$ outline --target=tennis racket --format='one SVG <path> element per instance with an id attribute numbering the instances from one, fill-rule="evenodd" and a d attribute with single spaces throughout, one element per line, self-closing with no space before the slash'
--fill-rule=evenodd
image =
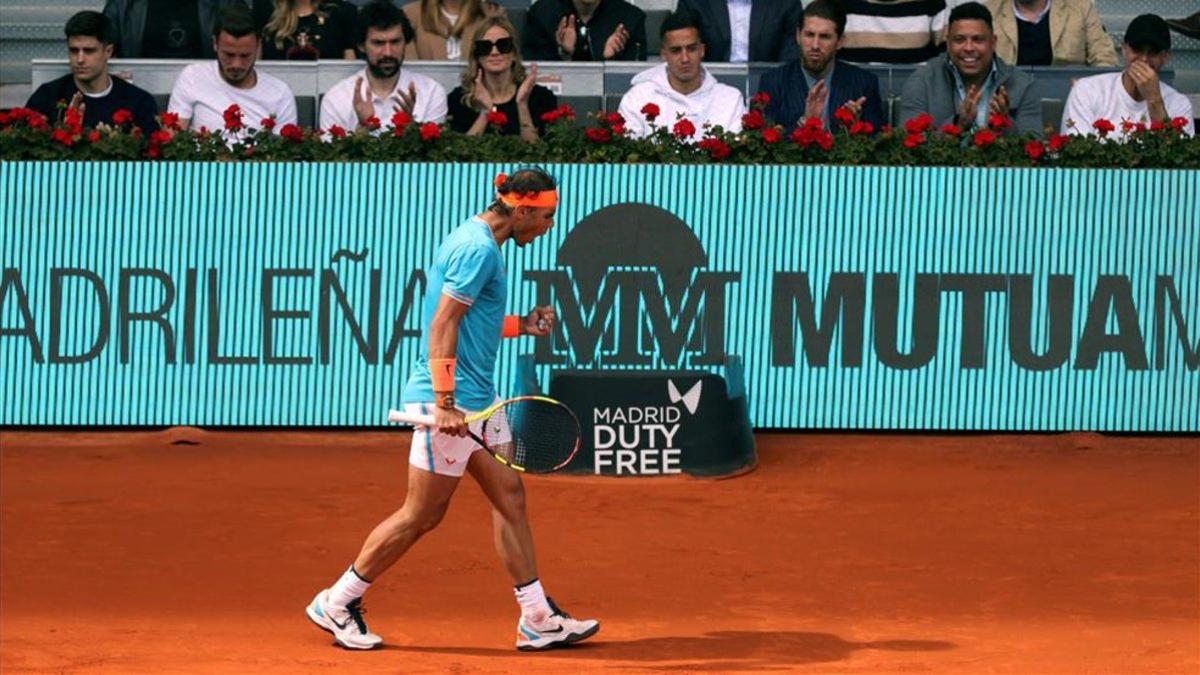
<path id="1" fill-rule="evenodd" d="M 478 433 L 468 428 L 468 435 L 485 450 L 503 464 L 518 471 L 530 473 L 550 473 L 565 467 L 580 449 L 581 437 L 580 424 L 575 414 L 564 404 L 553 399 L 537 396 L 522 396 L 501 401 L 482 411 L 465 417 L 468 424 L 482 421 Z M 388 422 L 432 427 L 435 423 L 434 416 L 410 413 L 393 409 L 388 412 Z"/>

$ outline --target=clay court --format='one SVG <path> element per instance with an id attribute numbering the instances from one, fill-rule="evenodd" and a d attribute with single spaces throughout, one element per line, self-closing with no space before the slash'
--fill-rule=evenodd
<path id="1" fill-rule="evenodd" d="M 211 432 L 177 429 L 154 432 L 67 433 L 4 431 L 0 471 L 0 670 L 6 673 L 75 672 L 694 672 L 1196 673 L 1200 668 L 1200 442 L 1194 437 L 1131 437 L 1091 435 L 948 435 L 760 434 L 758 470 L 730 480 L 534 477 L 526 480 L 546 588 L 567 611 L 603 620 L 599 635 L 576 647 L 529 655 L 513 650 L 517 607 L 492 547 L 487 506 L 476 485 L 464 480 L 442 527 L 424 540 L 366 596 L 370 626 L 388 641 L 384 650 L 353 654 L 336 648 L 302 614 L 307 601 L 351 561 L 366 532 L 402 500 L 408 436 L 405 432 Z"/>

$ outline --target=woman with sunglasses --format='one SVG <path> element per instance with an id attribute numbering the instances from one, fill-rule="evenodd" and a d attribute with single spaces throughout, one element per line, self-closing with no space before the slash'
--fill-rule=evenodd
<path id="1" fill-rule="evenodd" d="M 410 60 L 458 60 L 470 55 L 470 40 L 478 23 L 486 17 L 507 15 L 504 8 L 489 0 L 418 0 L 404 5 L 402 9 L 415 29 L 416 37 L 406 45 L 404 57 Z"/>
<path id="2" fill-rule="evenodd" d="M 527 73 L 519 58 L 520 48 L 513 25 L 505 17 L 489 17 L 478 24 L 472 40 L 471 57 L 461 79 L 462 84 L 449 94 L 448 101 L 451 129 L 470 135 L 480 135 L 495 121 L 489 121 L 489 112 L 504 113 L 504 123 L 496 126 L 499 134 L 520 135 L 524 141 L 534 142 L 544 132 L 545 124 L 542 115 L 557 108 L 557 98 L 548 88 L 536 84 L 536 64 Z"/>

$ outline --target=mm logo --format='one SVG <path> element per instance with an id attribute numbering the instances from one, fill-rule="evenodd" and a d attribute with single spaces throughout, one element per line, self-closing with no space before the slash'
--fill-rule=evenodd
<path id="1" fill-rule="evenodd" d="M 649 204 L 627 203 L 605 207 L 582 220 L 562 243 L 555 260 L 559 269 L 526 271 L 523 278 L 536 284 L 537 303 L 555 305 L 559 319 L 551 340 L 537 341 L 536 361 L 543 364 L 562 365 L 683 367 L 721 364 L 725 356 L 725 326 L 727 286 L 740 281 L 740 272 L 705 271 L 709 258 L 691 228 L 671 212 Z"/>

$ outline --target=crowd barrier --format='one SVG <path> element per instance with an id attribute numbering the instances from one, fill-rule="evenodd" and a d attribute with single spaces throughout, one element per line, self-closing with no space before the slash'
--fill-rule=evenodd
<path id="1" fill-rule="evenodd" d="M 587 63 L 539 62 L 539 81 L 580 113 L 616 110 L 634 75 L 654 64 L 626 62 Z M 285 81 L 296 96 L 301 126 L 316 126 L 321 97 L 338 81 L 360 71 L 364 65 L 356 61 L 286 62 L 261 61 L 257 67 Z M 1035 77 L 1035 94 L 1042 100 L 1043 124 L 1058 129 L 1064 104 L 1074 79 L 1117 69 L 1069 67 L 1021 67 Z M 153 94 L 164 111 L 178 73 L 192 61 L 115 59 L 108 64 L 111 71 L 128 75 L 134 83 Z M 886 114 L 893 124 L 897 124 L 901 108 L 901 94 L 904 82 L 920 65 L 863 65 L 878 77 Z M 758 82 L 763 73 L 779 65 L 767 63 L 708 63 L 707 67 L 717 79 L 738 89 L 749 99 L 758 89 Z M 404 68 L 436 79 L 448 92 L 458 86 L 463 67 L 461 63 L 444 61 L 406 62 Z M 33 88 L 69 72 L 67 60 L 33 60 Z M 1173 83 L 1174 72 L 1165 68 L 1161 75 L 1164 82 Z"/>
<path id="2" fill-rule="evenodd" d="M 556 165 L 563 196 L 554 230 L 528 247 L 506 246 L 511 311 L 552 303 L 561 319 L 552 339 L 504 341 L 497 374 L 502 394 L 512 391 L 518 357 L 531 352 L 538 369 L 720 372 L 731 356 L 742 360 L 750 419 L 757 428 L 1200 431 L 1200 172 L 788 166 Z M 0 425 L 379 425 L 396 400 L 418 349 L 424 270 L 441 238 L 491 199 L 492 176 L 513 167 L 491 164 L 281 164 L 7 163 L 0 165 Z"/>

